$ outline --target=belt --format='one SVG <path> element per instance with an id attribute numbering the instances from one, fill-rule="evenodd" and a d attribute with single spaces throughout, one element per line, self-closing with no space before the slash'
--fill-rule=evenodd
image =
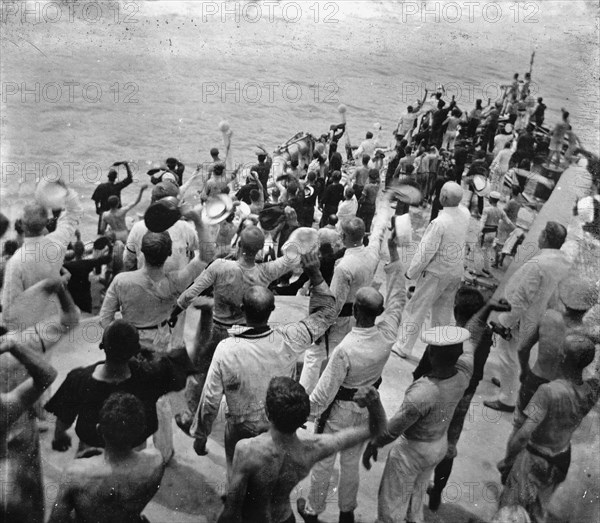
<path id="1" fill-rule="evenodd" d="M 157 325 L 144 327 L 136 327 L 138 331 L 141 330 L 152 330 L 157 329 L 164 326 L 168 324 L 168 320 L 164 320 L 164 321 Z"/>
<path id="2" fill-rule="evenodd" d="M 341 401 L 354 401 L 354 397 L 358 390 L 359 389 L 340 387 L 334 399 L 317 420 L 316 423 L 315 433 L 319 434 L 323 433 L 326 422 L 329 418 L 334 404 L 336 400 Z M 371 385 L 377 389 L 378 389 L 383 381 L 381 375 L 378 380 Z"/>

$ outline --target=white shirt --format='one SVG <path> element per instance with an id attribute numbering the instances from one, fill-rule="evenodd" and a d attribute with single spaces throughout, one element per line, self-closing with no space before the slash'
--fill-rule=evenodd
<path id="1" fill-rule="evenodd" d="M 419 276 L 422 272 L 426 271 L 438 276 L 461 276 L 464 270 L 463 264 L 464 260 L 466 240 L 470 222 L 470 214 L 465 206 L 442 208 L 437 218 L 432 221 L 427 228 L 419 244 L 407 273 L 408 279 L 413 279 Z"/>
<path id="2" fill-rule="evenodd" d="M 195 229 L 190 223 L 183 220 L 180 220 L 167 230 L 172 241 L 172 255 L 165 261 L 165 272 L 182 269 L 193 257 L 194 253 L 199 247 L 198 237 Z M 144 254 L 141 251 L 142 241 L 144 236 L 148 230 L 143 219 L 134 224 L 129 234 L 124 255 L 124 262 L 126 270 L 131 270 L 134 260 L 137 260 L 137 269 L 143 268 L 145 264 Z"/>

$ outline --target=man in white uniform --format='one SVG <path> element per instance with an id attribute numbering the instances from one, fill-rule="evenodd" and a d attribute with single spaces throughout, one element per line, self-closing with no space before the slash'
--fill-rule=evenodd
<path id="1" fill-rule="evenodd" d="M 436 219 L 429 224 L 418 246 L 406 275 L 408 279 L 415 281 L 415 291 L 406 308 L 397 341 L 392 350 L 405 359 L 410 355 L 428 313 L 431 312 L 431 326 L 450 325 L 454 320 L 453 313 L 454 299 L 462 278 L 465 248 L 470 219 L 470 214 L 467 208 L 460 205 L 463 192 L 460 186 L 454 182 L 447 182 L 442 188 L 440 195 L 440 202 L 443 208 Z"/>

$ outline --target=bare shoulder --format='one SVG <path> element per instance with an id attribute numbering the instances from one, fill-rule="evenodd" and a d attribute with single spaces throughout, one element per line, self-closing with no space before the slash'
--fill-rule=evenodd
<path id="1" fill-rule="evenodd" d="M 235 450 L 236 457 L 239 456 L 239 462 L 243 463 L 244 469 L 249 471 L 260 468 L 265 459 L 268 459 L 272 454 L 273 450 L 272 441 L 267 432 L 256 437 L 248 439 L 240 440 L 237 444 Z"/>

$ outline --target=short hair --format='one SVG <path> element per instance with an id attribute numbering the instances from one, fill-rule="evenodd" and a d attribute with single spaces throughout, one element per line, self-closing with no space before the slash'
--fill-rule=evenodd
<path id="1" fill-rule="evenodd" d="M 373 133 L 369 131 L 369 132 L 366 133 L 366 139 L 369 139 L 373 138 Z"/>
<path id="2" fill-rule="evenodd" d="M 266 397 L 266 404 L 268 417 L 277 430 L 286 434 L 292 434 L 307 421 L 310 411 L 310 403 L 308 394 L 302 385 L 288 377 L 274 377 L 270 381 Z"/>
<path id="3" fill-rule="evenodd" d="M 580 370 L 584 369 L 594 361 L 595 357 L 595 343 L 589 336 L 583 333 L 575 332 L 566 335 L 564 342 L 564 354 L 565 362 L 575 368 Z"/>
<path id="4" fill-rule="evenodd" d="M 108 172 L 107 176 L 109 180 L 115 180 L 118 176 L 118 174 L 116 170 L 112 169 L 111 168 Z"/>
<path id="5" fill-rule="evenodd" d="M 272 292 L 265 287 L 259 286 L 253 286 L 245 291 L 242 301 L 245 316 L 248 323 L 266 323 L 275 307 L 274 296 Z"/>
<path id="6" fill-rule="evenodd" d="M 368 154 L 364 154 L 366 155 L 363 155 L 362 160 L 363 165 L 367 165 L 371 159 L 369 155 Z"/>
<path id="7" fill-rule="evenodd" d="M 110 395 L 105 401 L 99 413 L 99 426 L 101 434 L 107 444 L 122 450 L 131 449 L 138 445 L 143 441 L 146 428 L 146 418 L 143 404 L 138 398 L 131 394 L 122 392 L 117 392 Z"/>
<path id="8" fill-rule="evenodd" d="M 0 238 L 2 238 L 6 232 L 10 224 L 9 220 L 4 214 L 0 213 Z"/>
<path id="9" fill-rule="evenodd" d="M 117 319 L 112 322 L 104 331 L 100 348 L 105 352 L 107 360 L 114 362 L 126 362 L 140 350 L 139 335 L 137 330 L 134 326 L 122 319 Z"/>
<path id="10" fill-rule="evenodd" d="M 307 181 L 309 182 L 313 182 L 315 181 L 317 177 L 316 173 L 311 171 L 307 175 Z"/>
<path id="11" fill-rule="evenodd" d="M 265 160 L 266 160 L 267 156 L 264 154 L 258 154 L 257 157 L 258 161 L 261 162 Z"/>
<path id="12" fill-rule="evenodd" d="M 561 223 L 550 221 L 546 223 L 544 230 L 546 242 L 550 248 L 555 249 L 560 249 L 564 243 L 567 235 L 567 230 Z"/>
<path id="13" fill-rule="evenodd" d="M 74 243 L 73 248 L 73 249 L 75 256 L 83 256 L 85 252 L 85 246 L 83 242 L 79 241 L 78 241 Z"/>
<path id="14" fill-rule="evenodd" d="M 250 191 L 250 198 L 252 202 L 255 202 L 259 200 L 260 198 L 260 194 L 258 190 L 254 189 Z"/>
<path id="15" fill-rule="evenodd" d="M 213 157 L 217 157 L 219 154 L 219 150 L 216 148 L 212 148 L 211 147 L 210 154 Z"/>
<path id="16" fill-rule="evenodd" d="M 23 228 L 23 231 L 32 235 L 41 235 L 48 222 L 48 215 L 45 207 L 37 203 L 26 204 L 23 210 L 23 215 L 21 223 Z"/>
<path id="17" fill-rule="evenodd" d="M 148 264 L 155 267 L 159 267 L 163 265 L 167 259 L 172 253 L 172 241 L 168 232 L 155 233 L 149 231 L 144 236 L 142 240 L 141 252 L 144 254 L 145 259 Z"/>
<path id="18" fill-rule="evenodd" d="M 364 222 L 361 218 L 355 217 L 347 221 L 342 225 L 342 229 L 346 237 L 353 243 L 360 243 L 363 239 L 366 231 Z"/>
<path id="19" fill-rule="evenodd" d="M 115 195 L 113 195 L 108 198 L 107 203 L 110 209 L 113 209 L 118 208 L 120 201 L 119 197 Z"/>
<path id="20" fill-rule="evenodd" d="M 330 214 L 327 221 L 328 225 L 336 226 L 339 220 L 336 214 Z"/>
<path id="21" fill-rule="evenodd" d="M 216 163 L 213 168 L 213 173 L 216 175 L 222 175 L 225 170 L 225 165 L 222 163 Z"/>
<path id="22" fill-rule="evenodd" d="M 347 186 L 344 191 L 344 197 L 347 199 L 351 199 L 354 195 L 355 193 L 353 189 L 354 188 Z"/>
<path id="23" fill-rule="evenodd" d="M 406 154 L 409 155 L 411 154 L 413 150 L 411 146 L 406 146 L 405 151 Z"/>
<path id="24" fill-rule="evenodd" d="M 338 182 L 340 181 L 342 176 L 340 171 L 334 171 L 331 178 L 333 182 Z"/>
<path id="25" fill-rule="evenodd" d="M 457 291 L 454 302 L 454 314 L 457 322 L 463 325 L 465 325 L 471 317 L 479 311 L 485 304 L 485 300 L 481 292 L 472 286 L 467 285 L 463 285 Z"/>
<path id="26" fill-rule="evenodd" d="M 15 240 L 7 240 L 4 244 L 2 252 L 3 256 L 12 256 L 18 250 L 19 246 L 18 242 Z"/>
<path id="27" fill-rule="evenodd" d="M 255 256 L 264 246 L 265 239 L 264 234 L 256 225 L 246 227 L 242 232 L 240 236 L 240 241 L 239 243 L 241 248 L 246 251 L 247 255 L 251 256 Z"/>
<path id="28" fill-rule="evenodd" d="M 413 107 L 409 105 L 408 107 L 407 105 L 407 111 L 408 113 L 412 113 L 413 111 Z"/>

